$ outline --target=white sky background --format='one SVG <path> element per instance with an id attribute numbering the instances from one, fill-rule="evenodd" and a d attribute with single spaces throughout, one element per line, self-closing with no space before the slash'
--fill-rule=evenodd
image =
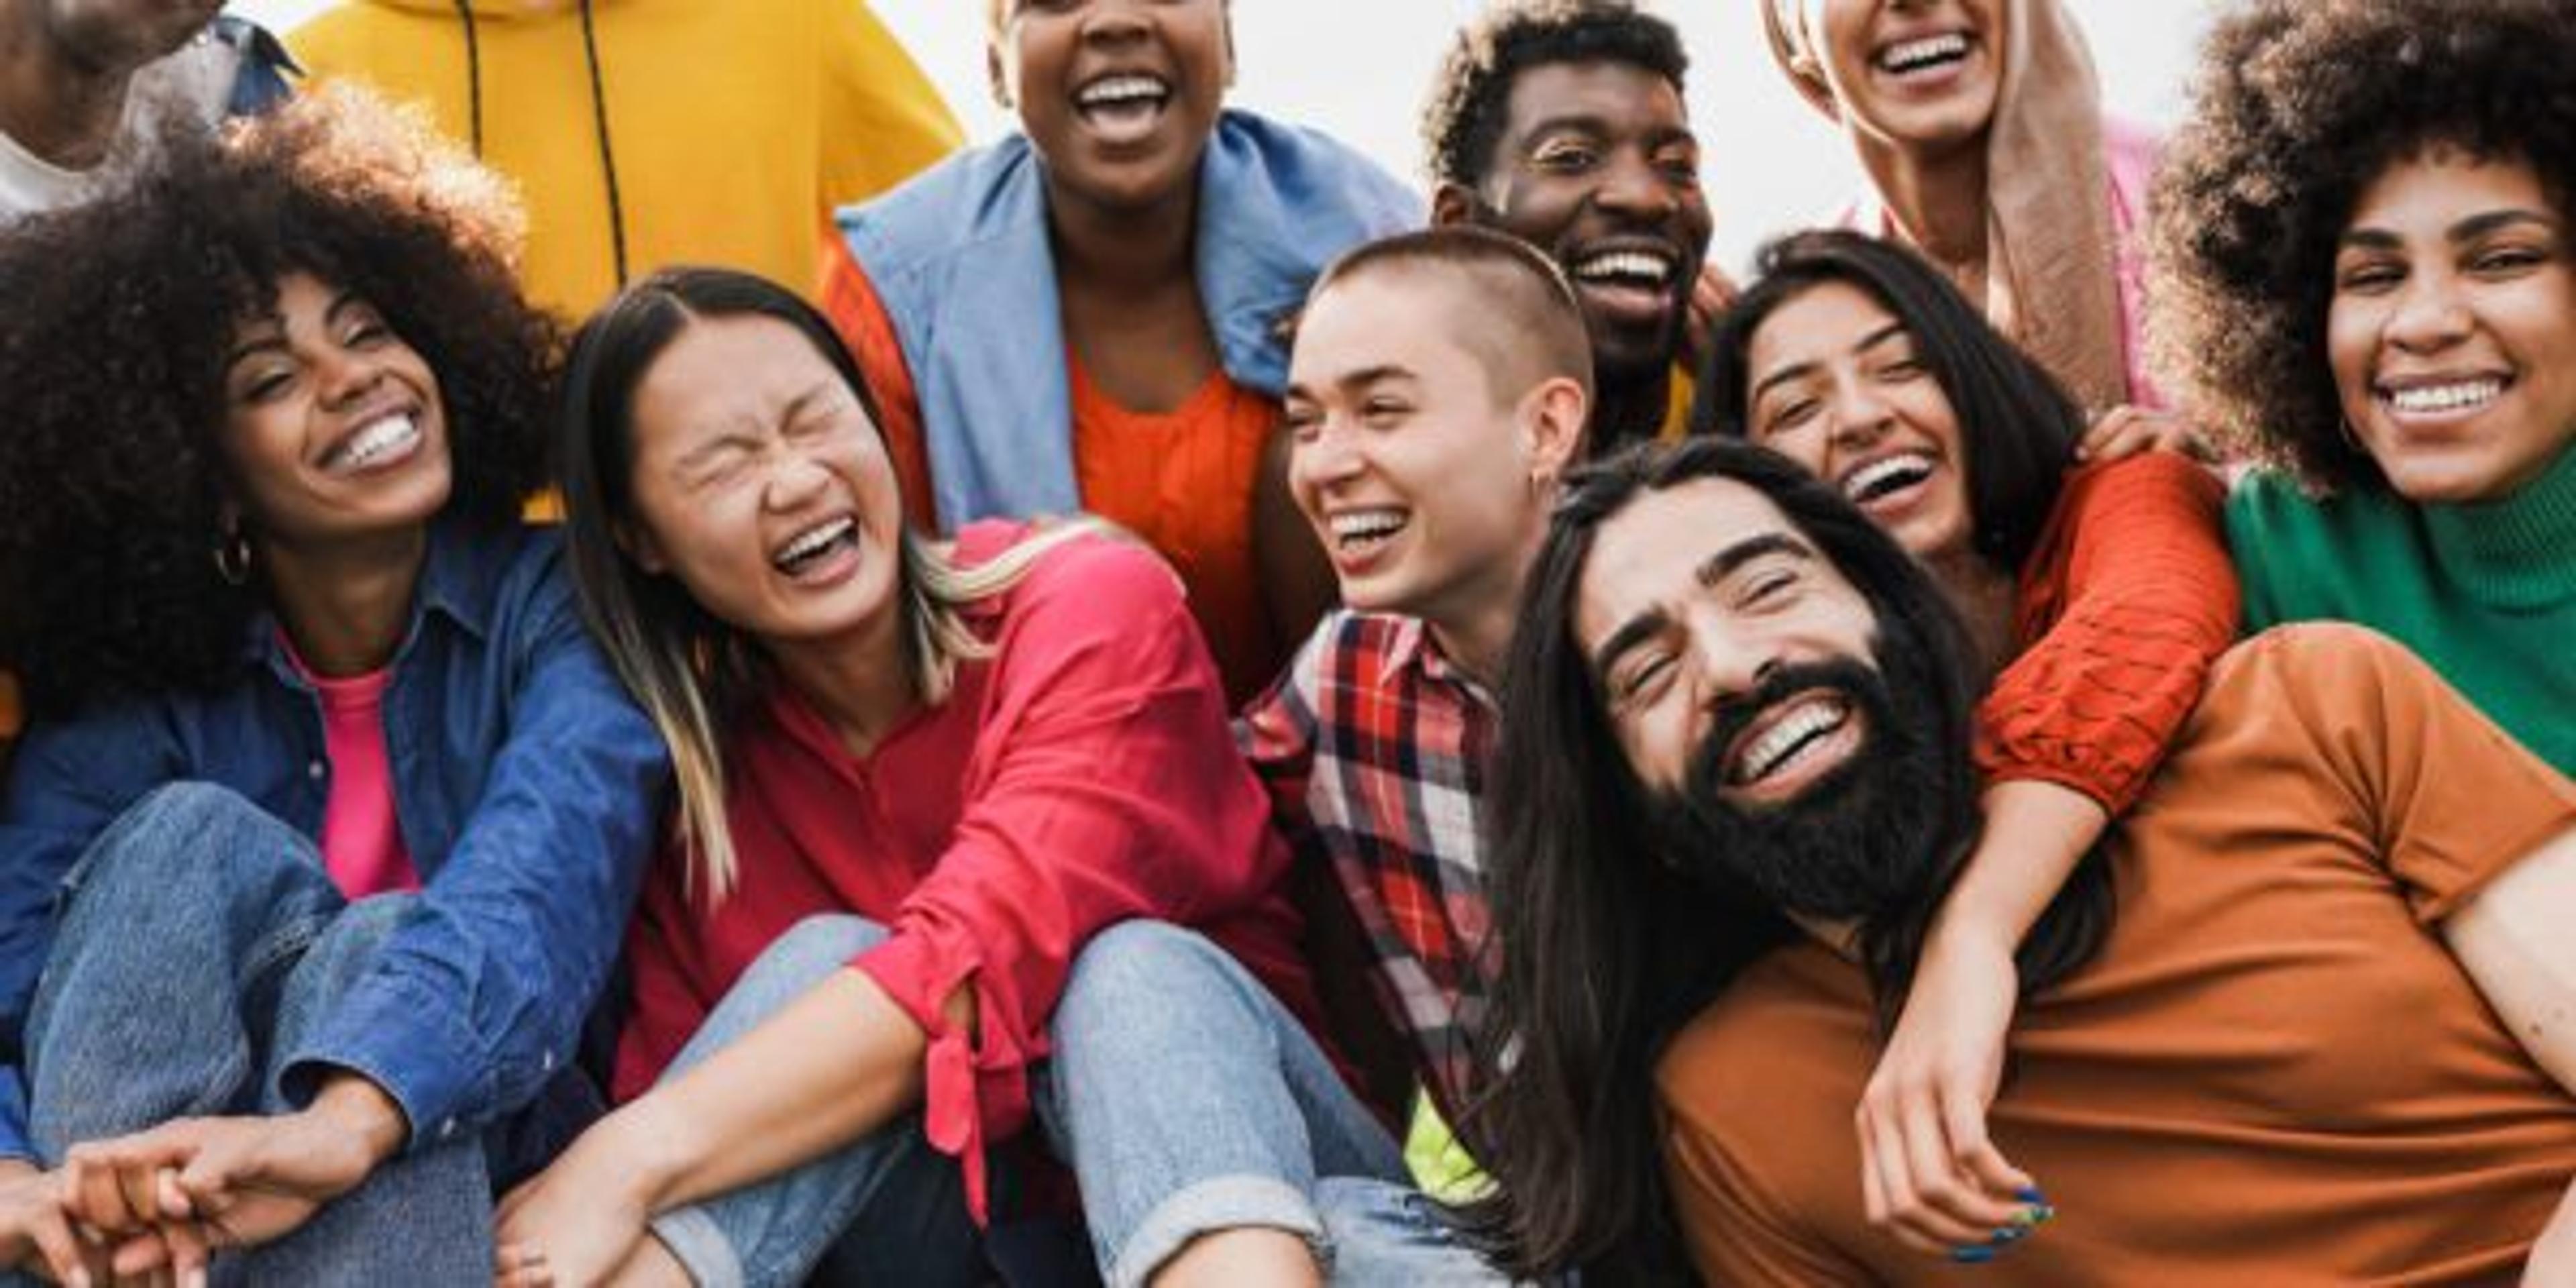
<path id="1" fill-rule="evenodd" d="M 1233 0 L 1240 65 L 1232 103 L 1333 132 L 1419 185 L 1421 151 L 1413 127 L 1428 80 L 1458 26 L 1483 7 L 1482 0 Z M 1677 24 L 1693 61 L 1688 92 L 1703 150 L 1704 179 L 1717 217 L 1715 257 L 1739 269 L 1762 237 L 1833 213 L 1858 182 L 1846 141 L 1798 97 L 1770 60 L 1760 29 L 1758 0 L 1649 0 L 1649 5 Z M 2194 50 L 2217 0 L 2067 0 L 2088 37 L 2112 112 L 2161 127 L 2179 118 Z M 901 35 L 976 141 L 988 141 L 1015 127 L 986 91 L 981 0 L 875 0 L 874 9 Z M 234 0 L 229 10 L 281 31 L 328 6 L 329 0 Z M 750 7 L 768 0 L 721 0 Z"/>

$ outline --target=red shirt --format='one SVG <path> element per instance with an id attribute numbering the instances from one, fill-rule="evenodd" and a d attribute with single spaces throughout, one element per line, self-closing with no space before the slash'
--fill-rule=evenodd
<path id="1" fill-rule="evenodd" d="M 2015 631 L 2023 650 L 1997 677 L 1979 708 L 1976 760 L 1990 781 L 2044 780 L 2081 792 L 2118 816 L 2140 795 L 2199 700 L 2212 662 L 2234 642 L 2241 594 L 2223 530 L 2224 488 L 2207 470 L 2176 453 L 2151 452 L 2071 472 L 2018 584 Z"/>
<path id="2" fill-rule="evenodd" d="M 986 1214 L 983 1145 L 1019 1132 L 1029 1116 L 1028 1069 L 1048 1054 L 1047 1025 L 1074 956 L 1094 932 L 1125 918 L 1157 918 L 1198 929 L 1242 960 L 1312 1031 L 1319 1012 L 1298 946 L 1300 924 L 1280 889 L 1289 854 L 1269 828 L 1267 797 L 1232 746 L 1219 684 L 1171 572 L 1140 546 L 1088 535 L 1046 552 L 1013 589 L 966 610 L 994 655 L 959 665 L 953 695 L 894 729 L 866 758 L 854 757 L 794 692 L 781 685 L 740 721 L 727 746 L 728 815 L 739 862 L 738 887 L 718 906 L 690 892 L 683 853 L 668 846 L 647 882 L 631 937 L 636 1008 L 621 1041 L 614 1091 L 623 1100 L 647 1088 L 745 968 L 779 935 L 809 914 L 850 911 L 886 924 L 892 937 L 853 960 L 930 1035 L 923 1120 L 933 1147 L 960 1157 L 975 1215 Z M 1021 526 L 987 522 L 960 533 L 957 559 L 973 563 L 1020 539 Z M 975 984 L 979 1019 L 973 1035 L 948 1026 L 939 1003 L 966 981 Z"/>

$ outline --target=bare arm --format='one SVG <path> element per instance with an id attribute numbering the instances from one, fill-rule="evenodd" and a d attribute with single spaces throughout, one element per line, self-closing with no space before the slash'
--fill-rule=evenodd
<path id="1" fill-rule="evenodd" d="M 2576 828 L 2558 834 L 2490 882 L 2442 923 L 2444 938 L 2491 1007 L 2542 1069 L 2571 1093 L 2576 1093 L 2576 940 L 2564 930 L 2576 917 Z M 2543 1231 L 2530 1260 L 2525 1283 L 2576 1282 L 2576 1189 L 2572 1189 Z"/>
<path id="2" fill-rule="evenodd" d="M 846 967 L 834 972 L 752 1031 L 602 1120 L 542 1173 L 506 1198 L 496 1220 L 502 1270 L 523 1265 L 533 1251 L 556 1282 L 585 1283 L 603 1280 L 634 1253 L 652 1219 L 663 1212 L 773 1176 L 877 1130 L 922 1099 L 927 1034 L 872 978 Z M 972 1026 L 972 991 L 960 987 L 947 1004 L 951 1022 Z"/>
<path id="3" fill-rule="evenodd" d="M 1929 934 L 1905 1008 L 1863 1096 L 1856 1119 L 1862 1149 L 1865 1208 L 1872 1219 L 1917 1250 L 1936 1255 L 1992 1244 L 1997 1229 L 2029 1227 L 2043 1210 L 2033 1178 L 2012 1165 L 1991 1142 L 1984 1117 L 2001 1079 L 2004 1043 L 2017 998 L 2016 948 L 2108 825 L 2109 815 L 2100 803 L 2073 789 L 2036 778 L 1995 783 L 1983 796 L 1987 828 Z"/>

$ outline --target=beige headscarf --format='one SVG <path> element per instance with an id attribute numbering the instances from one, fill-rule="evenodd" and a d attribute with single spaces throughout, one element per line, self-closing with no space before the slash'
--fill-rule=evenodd
<path id="1" fill-rule="evenodd" d="M 2098 82 L 2084 41 L 2059 0 L 1999 0 L 2006 23 L 2003 73 L 1987 142 L 1989 216 L 1986 315 L 2051 371 L 2090 410 L 2129 401 L 2109 181 L 2105 168 Z M 1846 115 L 1826 75 L 1818 44 L 1823 0 L 1759 0 L 1774 57 L 1807 101 L 1839 123 Z"/>

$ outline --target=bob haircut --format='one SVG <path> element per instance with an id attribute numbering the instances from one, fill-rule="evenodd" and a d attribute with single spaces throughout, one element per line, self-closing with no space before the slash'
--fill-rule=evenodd
<path id="1" fill-rule="evenodd" d="M 1749 348 L 1763 322 L 1778 308 L 1821 284 L 1844 283 L 1872 297 L 1904 326 L 1958 421 L 1974 550 L 2005 576 L 2016 575 L 2039 539 L 2071 465 L 2084 422 L 2075 402 L 2041 365 L 1997 332 L 1934 268 L 1901 246 L 1845 230 L 1794 233 L 1766 244 L 1757 255 L 1756 279 L 1717 323 L 1691 417 L 1692 432 L 1751 439 Z"/>
<path id="2" fill-rule="evenodd" d="M 249 623 L 266 602 L 261 581 L 230 585 L 214 566 L 234 488 L 222 440 L 231 414 L 224 381 L 238 327 L 275 310 L 280 278 L 304 272 L 366 300 L 433 372 L 445 407 L 453 485 L 441 518 L 507 525 L 543 476 L 545 395 L 560 334 L 519 292 L 512 270 L 522 220 L 505 184 L 413 115 L 336 87 L 294 100 L 219 141 L 174 131 L 133 183 L 86 206 L 25 219 L 0 240 L 0 404 L 9 410 L 0 441 L 0 659 L 21 669 L 32 710 L 58 716 L 94 698 L 220 687 L 239 675 Z"/>
<path id="3" fill-rule="evenodd" d="M 690 886 L 722 899 L 734 887 L 738 867 L 725 813 L 723 733 L 767 679 L 758 640 L 704 610 L 676 578 L 650 573 L 626 551 L 624 536 L 635 526 L 633 415 L 636 392 L 657 359 L 691 327 L 710 319 L 764 318 L 784 324 L 813 346 L 851 390 L 874 433 L 882 420 L 856 361 L 827 320 L 796 294 L 761 277 L 727 268 L 678 267 L 661 270 L 622 291 L 578 331 L 568 360 L 557 426 L 557 456 L 567 513 L 567 540 L 585 620 L 628 689 L 655 722 L 672 753 L 680 793 L 682 838 L 691 853 Z M 1102 529 L 1093 521 L 1078 520 L 1053 527 L 982 563 L 962 569 L 907 528 L 903 529 L 898 599 L 905 666 L 917 694 L 928 704 L 946 700 L 959 663 L 990 656 L 989 646 L 966 624 L 961 607 L 1011 588 L 1045 551 L 1069 537 Z"/>
<path id="4" fill-rule="evenodd" d="M 2233 449 L 2296 471 L 2312 488 L 2387 487 L 2378 463 L 2349 439 L 2325 344 L 2335 255 L 2362 191 L 2392 165 L 2447 146 L 2479 159 L 2528 162 L 2564 223 L 2576 214 L 2576 5 L 2555 0 L 2252 0 L 2234 7 L 2202 45 L 2192 116 L 2165 147 L 2153 198 L 2151 352 Z"/>

